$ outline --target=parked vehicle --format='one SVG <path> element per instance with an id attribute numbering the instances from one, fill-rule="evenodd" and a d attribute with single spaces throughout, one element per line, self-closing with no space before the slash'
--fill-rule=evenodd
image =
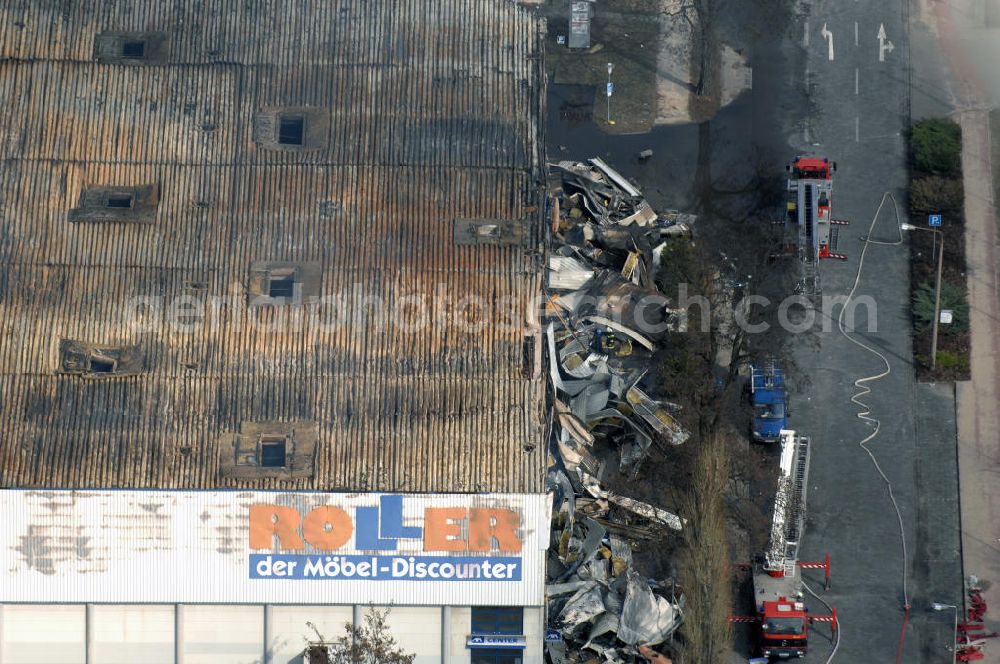
<path id="1" fill-rule="evenodd" d="M 829 615 L 811 614 L 804 602 L 801 569 L 824 569 L 828 588 L 830 567 L 829 555 L 821 562 L 803 562 L 798 560 L 798 550 L 803 535 L 810 448 L 809 438 L 786 429 L 780 433 L 781 448 L 780 467 L 775 497 L 770 540 L 767 550 L 752 564 L 755 616 L 733 616 L 733 622 L 754 624 L 756 628 L 756 654 L 767 660 L 803 657 L 808 651 L 809 626 L 815 622 L 830 622 L 833 630 L 837 629 L 836 609 Z"/>
<path id="2" fill-rule="evenodd" d="M 794 223 L 794 233 L 789 237 L 790 245 L 796 247 L 801 269 L 797 292 L 807 295 L 819 294 L 821 290 L 819 282 L 818 261 L 824 259 L 847 259 L 845 255 L 838 252 L 839 227 L 849 223 L 845 220 L 832 219 L 832 174 L 836 169 L 836 163 L 824 157 L 809 157 L 799 156 L 786 167 L 789 173 L 786 188 L 788 193 L 787 208 L 788 221 Z"/>
<path id="3" fill-rule="evenodd" d="M 780 365 L 776 360 L 770 360 L 762 365 L 751 366 L 750 394 L 754 410 L 751 431 L 752 440 L 759 442 L 779 442 L 781 431 L 788 428 L 788 401 L 784 375 Z"/>

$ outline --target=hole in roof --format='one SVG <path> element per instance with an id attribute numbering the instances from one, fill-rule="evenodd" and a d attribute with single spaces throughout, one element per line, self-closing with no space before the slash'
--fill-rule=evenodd
<path id="1" fill-rule="evenodd" d="M 104 374 L 113 373 L 115 369 L 115 363 L 113 360 L 95 357 L 91 357 L 89 361 L 89 370 L 93 373 L 100 373 Z"/>
<path id="2" fill-rule="evenodd" d="M 278 139 L 278 143 L 285 145 L 302 145 L 304 141 L 304 118 L 301 116 L 289 116 L 283 115 L 279 117 Z"/>
<path id="3" fill-rule="evenodd" d="M 130 194 L 112 194 L 107 197 L 106 203 L 106 207 L 111 208 L 131 208 L 133 203 L 133 196 Z"/>
<path id="4" fill-rule="evenodd" d="M 341 204 L 339 201 L 327 200 L 323 200 L 318 202 L 319 214 L 322 216 L 331 216 L 340 212 L 341 208 Z"/>
<path id="5" fill-rule="evenodd" d="M 261 441 L 260 464 L 263 467 L 284 467 L 286 464 L 286 442 L 285 438 L 265 438 Z"/>
<path id="6" fill-rule="evenodd" d="M 143 58 L 145 55 L 146 42 L 142 41 L 125 41 L 122 45 L 122 56 L 130 58 Z"/>
<path id="7" fill-rule="evenodd" d="M 279 277 L 272 277 L 269 281 L 269 296 L 272 298 L 279 298 L 292 297 L 294 293 L 294 289 L 295 281 L 293 276 L 281 276 Z"/>

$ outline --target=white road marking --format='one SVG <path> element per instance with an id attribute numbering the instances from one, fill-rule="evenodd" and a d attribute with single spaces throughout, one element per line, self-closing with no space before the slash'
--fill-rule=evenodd
<path id="1" fill-rule="evenodd" d="M 891 53 L 893 51 L 894 47 L 893 43 L 889 40 L 887 38 L 884 26 L 884 23 L 881 23 L 877 37 L 879 41 L 879 62 L 885 62 L 885 52 L 887 51 Z"/>
<path id="2" fill-rule="evenodd" d="M 854 28 L 855 46 L 859 46 L 859 26 L 857 21 L 855 21 L 854 24 Z"/>
<path id="3" fill-rule="evenodd" d="M 859 70 L 857 67 L 855 70 L 855 94 L 858 95 L 859 93 Z"/>
<path id="4" fill-rule="evenodd" d="M 856 116 L 855 121 L 855 138 L 856 142 L 859 142 L 859 137 L 860 121 L 858 116 Z"/>
<path id="5" fill-rule="evenodd" d="M 804 23 L 803 46 L 808 47 L 809 45 L 809 24 L 807 20 Z"/>
<path id="6" fill-rule="evenodd" d="M 827 29 L 827 25 L 828 24 L 824 23 L 821 34 L 828 44 L 828 58 L 830 61 L 834 61 L 834 56 L 833 33 Z"/>

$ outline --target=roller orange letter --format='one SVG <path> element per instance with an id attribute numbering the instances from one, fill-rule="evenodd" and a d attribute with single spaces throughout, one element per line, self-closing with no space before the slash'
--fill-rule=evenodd
<path id="1" fill-rule="evenodd" d="M 306 516 L 303 523 L 303 535 L 306 541 L 317 549 L 330 550 L 339 548 L 349 541 L 353 531 L 353 524 L 349 515 L 341 508 L 329 506 L 320 506 L 310 511 Z"/>
<path id="2" fill-rule="evenodd" d="M 301 518 L 299 512 L 293 507 L 273 505 L 251 505 L 249 515 L 250 526 L 249 545 L 251 549 L 271 549 L 273 545 L 273 537 L 278 537 L 278 549 L 295 550 L 304 549 L 304 543 L 297 531 Z"/>
<path id="3" fill-rule="evenodd" d="M 508 552 L 521 552 L 522 544 L 517 534 L 517 529 L 520 525 L 520 518 L 517 512 L 508 509 L 478 508 L 472 508 L 470 512 L 469 527 L 469 551 L 485 552 L 491 550 L 492 539 L 496 538 L 498 550 Z"/>
<path id="4" fill-rule="evenodd" d="M 449 523 L 449 521 L 459 521 L 465 519 L 467 515 L 467 510 L 463 508 L 425 508 L 424 519 L 424 551 L 464 551 L 467 543 L 461 539 L 461 523 Z"/>

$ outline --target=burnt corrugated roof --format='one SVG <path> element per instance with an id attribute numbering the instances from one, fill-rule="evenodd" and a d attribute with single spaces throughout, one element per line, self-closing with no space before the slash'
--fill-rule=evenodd
<path id="1" fill-rule="evenodd" d="M 541 491 L 544 465 L 542 386 L 524 337 L 535 333 L 524 319 L 537 284 L 541 148 L 537 123 L 544 94 L 540 19 L 508 0 L 285 2 L 173 2 L 39 3 L 26 0 L 0 6 L 0 159 L 0 475 L 4 486 L 258 488 L 435 491 Z M 226 438 L 255 422 L 315 422 L 315 471 L 310 478 L 229 479 L 219 471 Z M 326 306 L 246 307 L 252 264 L 318 265 L 315 293 L 336 298 Z M 66 339 L 101 348 L 127 347 L 145 363 L 140 373 L 97 377 L 67 373 L 59 346 Z M 69 220 L 69 211 L 115 188 L 153 199 L 153 223 Z M 257 143 L 260 113 L 304 113 L 309 127 L 325 127 L 321 142 L 301 149 L 268 149 Z M 156 62 L 99 64 L 95 59 L 95 38 L 116 33 L 162 33 L 163 49 Z M 455 219 L 527 220 L 528 230 L 519 242 L 457 246 L 452 235 Z M 205 320 L 187 332 L 154 314 L 190 300 L 206 302 Z M 454 311 L 468 295 L 490 304 L 485 324 L 459 330 Z M 275 330 L 265 323 L 278 314 L 321 313 Z M 426 326 L 416 324 L 414 306 L 423 297 L 430 308 Z M 380 324 L 373 311 L 372 297 L 384 303 Z"/>

